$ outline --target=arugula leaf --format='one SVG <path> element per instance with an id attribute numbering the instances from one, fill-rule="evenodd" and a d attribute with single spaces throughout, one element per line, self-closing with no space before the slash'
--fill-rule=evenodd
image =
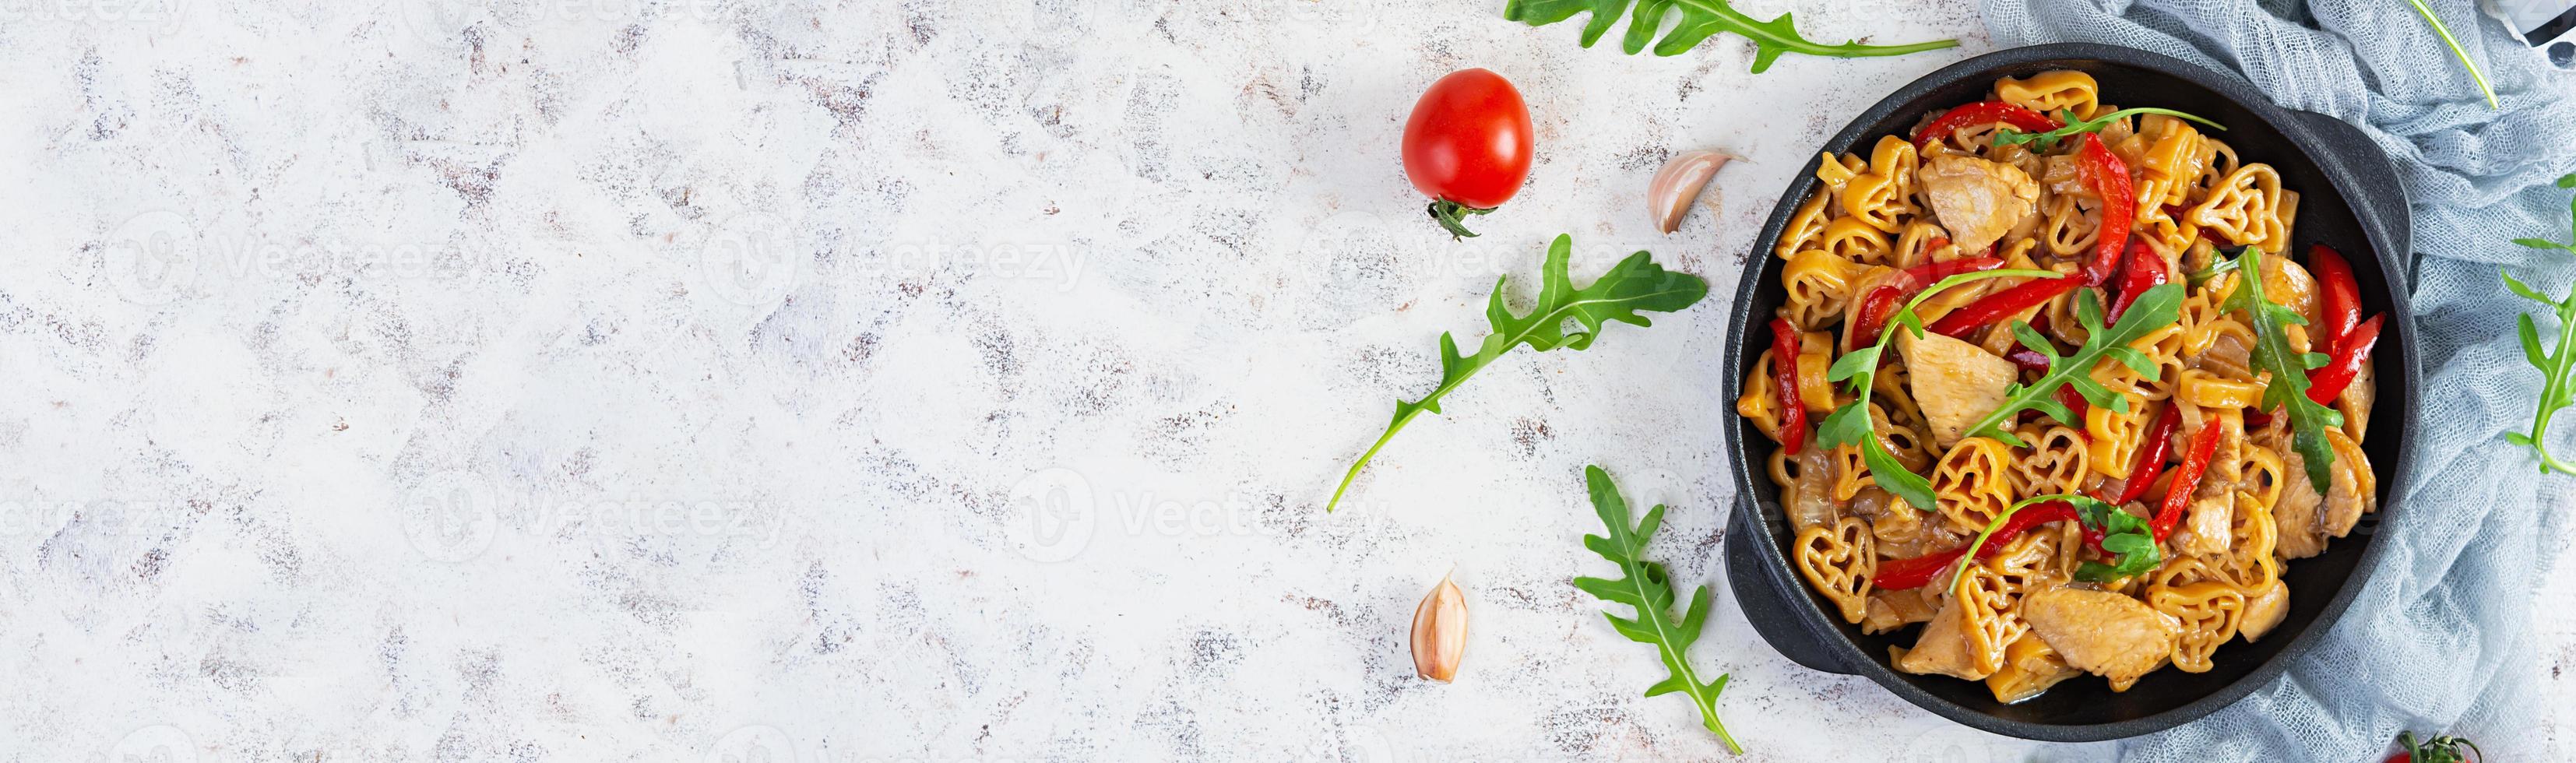
<path id="1" fill-rule="evenodd" d="M 2105 583 L 2150 572 L 2162 564 L 2162 555 L 2154 539 L 2151 526 L 2145 519 L 2100 501 L 2074 502 L 2081 524 L 2102 531 L 2101 545 L 2104 551 L 2117 554 L 2112 565 L 2090 560 L 2082 563 L 2075 572 L 2075 578 L 2080 581 Z"/>
<path id="2" fill-rule="evenodd" d="M 1590 501 L 1609 531 L 1607 536 L 1585 535 L 1584 546 L 1619 565 L 1625 576 L 1617 580 L 1579 576 L 1572 581 L 1576 587 L 1606 601 L 1633 606 L 1634 619 L 1603 613 L 1616 630 L 1633 641 L 1655 645 L 1671 675 L 1646 690 L 1645 697 L 1680 691 L 1690 697 L 1701 714 L 1704 726 L 1716 734 L 1735 755 L 1743 751 L 1721 723 L 1713 705 L 1729 678 L 1722 674 L 1713 682 L 1701 683 L 1685 654 L 1698 637 L 1712 606 L 1709 587 L 1698 587 L 1679 622 L 1673 620 L 1669 610 L 1677 600 L 1664 565 L 1643 558 L 1647 542 L 1659 526 L 1665 507 L 1657 504 L 1632 528 L 1629 510 L 1609 476 L 1598 466 L 1586 466 L 1585 475 Z"/>
<path id="3" fill-rule="evenodd" d="M 2306 325 L 2306 320 L 2293 309 L 2270 301 L 2263 292 L 2262 250 L 2253 246 L 2241 250 L 2235 289 L 2220 307 L 2227 312 L 2244 311 L 2257 340 L 2250 356 L 2254 369 L 2271 373 L 2261 400 L 2262 410 L 2278 411 L 2286 408 L 2293 434 L 2293 449 L 2302 456 L 2311 483 L 2321 495 L 2329 489 L 2334 452 L 2324 435 L 2324 429 L 2343 426 L 2342 413 L 2309 399 L 2308 370 L 2324 363 L 2316 353 L 2293 353 L 2286 336 L 2286 325 Z"/>
<path id="4" fill-rule="evenodd" d="M 1326 508 L 1331 512 L 1357 475 L 1396 433 L 1422 412 L 1441 414 L 1440 401 L 1468 378 L 1516 346 L 1526 345 L 1540 353 L 1557 349 L 1585 350 L 1610 320 L 1648 327 L 1652 322 L 1637 311 L 1672 312 L 1692 306 L 1707 294 L 1707 282 L 1694 275 L 1669 271 L 1652 261 L 1649 253 L 1641 250 L 1621 261 L 1590 285 L 1577 290 L 1568 275 L 1571 236 L 1562 234 L 1551 243 L 1542 266 L 1542 285 L 1537 304 L 1527 316 L 1513 316 L 1503 301 L 1504 279 L 1498 278 L 1485 313 L 1491 328 L 1474 355 L 1461 355 L 1451 334 L 1441 335 L 1442 382 L 1420 401 L 1399 401 L 1388 429 L 1352 464 Z M 1582 330 L 1568 332 L 1564 327 L 1568 319 L 1581 323 Z"/>
<path id="5" fill-rule="evenodd" d="M 1951 275 L 1921 291 L 1891 314 L 1874 344 L 1844 355 L 1829 368 L 1828 381 L 1848 381 L 1856 399 L 1833 410 L 1819 426 L 1817 447 L 1826 448 L 1857 444 L 1877 485 L 1919 511 L 1932 511 L 1936 505 L 1930 481 L 1904 467 L 1876 436 L 1868 406 L 1879 361 L 1898 328 L 1903 327 L 1920 339 L 1926 330 L 1915 308 L 1932 296 L 1959 285 L 1992 278 L 2011 277 L 2052 278 L 2063 277 L 2055 271 L 2002 269 Z"/>
<path id="6" fill-rule="evenodd" d="M 2175 110 L 2149 107 L 2119 109 L 2092 120 L 2077 119 L 2071 110 L 2061 111 L 2062 127 L 2041 133 L 2024 133 L 2009 127 L 1998 128 L 1991 140 L 1996 146 L 2034 143 L 2037 151 L 2051 151 L 2059 140 L 2077 134 L 2097 132 L 2116 120 L 2139 114 L 2163 114 L 2193 121 L 2224 132 L 2225 127 L 2205 118 Z"/>
<path id="7" fill-rule="evenodd" d="M 2528 313 L 2518 316 L 2519 337 L 2528 361 L 2543 372 L 2543 383 L 2531 433 L 2506 433 L 2509 442 L 2532 449 L 2539 459 L 2541 471 L 2545 474 L 2554 469 L 2563 473 L 2576 474 L 2576 466 L 2557 458 L 2547 450 L 2546 441 L 2549 424 L 2557 411 L 2576 403 L 2576 288 L 2565 298 L 2550 297 L 2500 269 L 2500 276 L 2515 294 L 2553 308 L 2559 325 L 2555 354 L 2544 350 L 2535 320 Z M 2527 247 L 2558 250 L 2576 255 L 2576 243 L 2562 243 L 2536 238 L 2521 238 L 2514 242 Z M 2560 188 L 2576 187 L 2576 173 L 2560 178 L 2557 184 Z M 2571 201 L 2571 215 L 2576 215 L 2576 201 Z"/>
<path id="8" fill-rule="evenodd" d="M 2186 277 L 2189 284 L 2196 288 L 2202 286 L 2219 275 L 2236 271 L 2240 265 L 2237 259 L 2221 259 L 2214 262 L 2206 269 L 2191 272 Z"/>
<path id="9" fill-rule="evenodd" d="M 2153 540 L 2150 527 L 2145 521 L 2104 501 L 2089 496 L 2073 494 L 2048 494 L 2021 499 L 1998 514 L 1972 541 L 1963 553 L 1950 581 L 1949 588 L 1954 594 L 1969 565 L 1974 564 L 1989 539 L 2023 509 L 2038 504 L 2063 503 L 2073 508 L 2079 525 L 2104 532 L 2103 549 L 2120 554 L 2112 565 L 2085 561 L 2076 574 L 2077 579 L 2093 582 L 2104 582 L 2154 569 L 2162 563 L 2160 551 Z M 2110 577 L 2087 577 L 2097 569 Z"/>
<path id="10" fill-rule="evenodd" d="M 2078 290 L 2075 300 L 2077 321 L 2087 334 L 2086 342 L 2071 355 L 2060 357 L 2051 343 L 2018 320 L 2011 327 L 2017 341 L 2048 359 L 2048 368 L 2035 382 L 2009 386 L 2004 403 L 1965 429 L 1963 436 L 1984 436 L 2014 447 L 2026 447 L 2006 426 L 2024 410 L 2036 410 L 2059 421 L 2075 421 L 2074 413 L 2054 398 L 2060 386 L 2072 386 L 2090 405 L 2126 413 L 2127 399 L 2103 387 L 2089 372 L 2105 357 L 2124 363 L 2151 381 L 2159 377 L 2160 368 L 2142 353 L 2127 345 L 2151 332 L 2178 321 L 2184 286 L 2170 283 L 2155 286 L 2142 293 L 2114 325 L 2104 329 L 2102 308 L 2093 290 Z"/>
<path id="11" fill-rule="evenodd" d="M 1757 46 L 1751 72 L 1762 73 L 1783 53 L 1794 52 L 1809 55 L 1839 57 L 1894 56 L 1958 46 L 1956 39 L 1887 46 L 1867 45 L 1855 41 L 1829 45 L 1805 39 L 1796 31 L 1788 12 L 1770 21 L 1759 21 L 1733 8 L 1728 0 L 1634 0 L 1635 12 L 1621 43 L 1626 54 L 1640 53 L 1660 29 L 1667 14 L 1678 20 L 1654 47 L 1655 55 L 1672 56 L 1687 51 L 1720 31 L 1743 36 Z M 1508 0 L 1503 17 L 1536 27 L 1563 21 L 1582 11 L 1592 14 L 1580 33 L 1580 45 L 1589 48 L 1626 14 L 1632 0 Z"/>
<path id="12" fill-rule="evenodd" d="M 2499 109 L 2500 106 L 2492 88 L 2480 67 L 2468 55 L 2446 26 L 2422 0 L 2407 0 L 2410 4 L 2446 44 L 2466 69 L 2492 109 Z"/>

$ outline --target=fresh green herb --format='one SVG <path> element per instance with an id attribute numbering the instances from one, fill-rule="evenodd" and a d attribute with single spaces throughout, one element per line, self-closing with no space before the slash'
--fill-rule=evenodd
<path id="1" fill-rule="evenodd" d="M 1538 303 L 1527 316 L 1514 316 L 1504 304 L 1504 280 L 1499 278 L 1485 310 L 1491 329 L 1475 354 L 1462 356 L 1451 334 L 1441 335 L 1442 383 L 1419 401 L 1399 401 L 1388 429 L 1351 466 L 1327 506 L 1331 512 L 1358 474 L 1396 433 L 1422 412 L 1440 413 L 1440 401 L 1468 378 L 1516 346 L 1526 345 L 1539 352 L 1560 349 L 1585 350 L 1610 320 L 1648 327 L 1652 322 L 1637 311 L 1672 312 L 1689 307 L 1707 295 L 1706 282 L 1697 276 L 1664 270 L 1644 250 L 1632 254 L 1585 288 L 1575 289 L 1568 274 L 1571 238 L 1562 234 L 1552 242 L 1543 263 Z M 1582 330 L 1568 332 L 1564 324 L 1570 319 L 1582 325 Z"/>
<path id="2" fill-rule="evenodd" d="M 2076 579 L 2091 582 L 2106 582 L 2152 570 L 2162 563 L 2160 551 L 2155 544 L 2148 524 L 2136 516 L 2093 497 L 2073 494 L 2051 494 L 2030 497 L 2018 501 L 1996 516 L 1973 540 L 1961 557 L 1962 561 L 1954 571 L 1948 588 L 1955 593 L 1969 565 L 1974 564 L 1982 548 L 2012 517 L 2028 507 L 2039 504 L 2064 503 L 2071 507 L 2079 524 L 2104 533 L 2103 550 L 2117 554 L 2113 564 L 2087 561 L 2077 570 Z"/>
<path id="3" fill-rule="evenodd" d="M 2039 133 L 2024 133 L 2008 127 L 1998 128 L 1991 140 L 1996 146 L 2032 143 L 2037 151 L 2051 151 L 2059 140 L 2077 134 L 2097 132 L 2117 120 L 2140 114 L 2163 114 L 2193 121 L 2224 132 L 2225 127 L 2207 119 L 2183 112 L 2160 108 L 2143 107 L 2117 110 L 2091 120 L 2078 119 L 2071 110 L 2061 112 L 2062 127 Z"/>
<path id="4" fill-rule="evenodd" d="M 2101 544 L 2104 551 L 2117 554 L 2111 565 L 2092 560 L 2082 563 L 2075 572 L 2075 578 L 2080 581 L 2105 583 L 2147 573 L 2162 564 L 2161 553 L 2155 542 L 2151 526 L 2145 519 L 2100 501 L 2073 502 L 2081 523 L 2103 533 Z"/>
<path id="5" fill-rule="evenodd" d="M 2481 763 L 2486 760 L 2482 751 L 2474 743 L 2462 738 L 2451 736 L 2435 736 L 2419 744 L 2411 731 L 2400 733 L 2398 744 L 2406 756 L 2408 763 L 2468 763 L 2471 759 L 2461 748 L 2477 753 L 2475 760 Z"/>
<path id="6" fill-rule="evenodd" d="M 1680 621 L 1673 621 L 1670 610 L 1676 598 L 1665 567 L 1644 557 L 1647 542 L 1659 526 L 1665 506 L 1657 505 L 1632 527 L 1630 511 L 1609 476 L 1598 466 L 1586 466 L 1585 475 L 1590 499 L 1609 532 L 1607 536 L 1587 535 L 1583 545 L 1620 566 L 1625 577 L 1617 580 L 1577 576 L 1573 585 L 1605 601 L 1633 606 L 1636 614 L 1633 620 L 1603 613 L 1616 630 L 1631 640 L 1656 646 L 1670 676 L 1645 690 L 1645 697 L 1680 691 L 1690 697 L 1702 716 L 1704 726 L 1717 735 L 1734 754 L 1743 751 L 1721 723 L 1714 706 L 1729 677 L 1721 674 L 1714 682 L 1701 683 L 1685 654 L 1699 636 L 1711 608 L 1710 588 L 1698 587 Z"/>
<path id="7" fill-rule="evenodd" d="M 2160 376 L 2160 367 L 2129 344 L 2153 331 L 2178 321 L 2184 286 L 2170 283 L 2155 286 L 2142 293 L 2114 325 L 2104 329 L 2102 308 L 2092 289 L 2079 290 L 2075 296 L 2076 318 L 2088 339 L 2071 355 L 2060 357 L 2053 345 L 2024 322 L 2016 321 L 2010 327 L 2018 342 L 2048 359 L 2048 369 L 2034 382 L 2009 386 L 2004 403 L 1965 429 L 1965 436 L 1984 436 L 2014 447 L 2026 447 L 2006 426 L 2024 410 L 2036 410 L 2059 421 L 2077 421 L 2072 411 L 2054 398 L 2060 386 L 2072 386 L 2090 405 L 2124 413 L 2128 410 L 2126 398 L 2103 387 L 2089 372 L 2105 357 L 2115 359 L 2152 381 Z"/>
<path id="8" fill-rule="evenodd" d="M 2261 249 L 2248 247 L 2240 252 L 2236 290 L 2221 304 L 2221 310 L 2247 313 L 2256 342 L 2250 355 L 2254 370 L 2270 373 L 2261 401 L 2262 410 L 2281 411 L 2286 406 L 2293 435 L 2293 447 L 2303 458 L 2312 485 L 2321 495 L 2329 489 L 2334 452 L 2323 434 L 2326 429 L 2344 425 L 2341 413 L 2309 398 L 2308 370 L 2324 365 L 2328 358 L 2320 353 L 2296 353 L 2291 350 L 2285 327 L 2292 325 L 2306 325 L 2307 321 L 2295 310 L 2268 300 L 2264 293 Z"/>
<path id="9" fill-rule="evenodd" d="M 2548 427 L 2555 412 L 2576 402 L 2576 288 L 2566 298 L 2552 298 L 2501 270 L 2500 274 L 2513 293 L 2553 308 L 2559 325 L 2555 354 L 2544 351 L 2535 320 L 2527 313 L 2519 316 L 2519 335 L 2528 361 L 2543 372 L 2543 383 L 2531 433 L 2507 433 L 2506 438 L 2515 444 L 2531 448 L 2538 457 L 2544 474 L 2553 470 L 2576 475 L 2576 467 L 2554 456 L 2546 449 Z M 2576 255 L 2576 243 L 2563 243 L 2537 238 L 2520 238 L 2514 242 L 2528 247 L 2559 250 Z M 2557 180 L 2559 188 L 2576 187 L 2576 173 Z M 2576 216 L 2576 202 L 2571 202 L 2571 216 Z"/>
<path id="10" fill-rule="evenodd" d="M 2052 278 L 2063 277 L 2054 271 L 2001 269 L 1951 275 L 1918 293 L 1890 315 L 1873 345 L 1846 354 L 1829 367 L 1828 381 L 1848 381 L 1856 399 L 1833 410 L 1819 426 L 1817 447 L 1827 449 L 1844 445 L 1858 445 L 1871 474 L 1879 486 L 1921 512 L 1935 508 L 1933 489 L 1928 480 L 1904 467 L 1876 436 L 1868 405 L 1879 361 L 1900 326 L 1920 338 L 1926 330 L 1915 308 L 1930 297 L 1957 286 L 1980 280 L 2007 277 Z"/>
<path id="11" fill-rule="evenodd" d="M 2422 0 L 2407 0 L 2410 4 L 2443 40 L 2466 69 L 2492 109 L 2499 109 L 2500 106 L 2492 88 L 2481 69 L 2468 55 L 2447 27 Z"/>
<path id="12" fill-rule="evenodd" d="M 1677 17 L 1676 23 L 1653 48 L 1658 56 L 1672 56 L 1687 51 L 1713 35 L 1727 31 L 1743 36 L 1757 46 L 1751 72 L 1762 73 L 1783 53 L 1838 57 L 1894 56 L 1958 46 L 1956 39 L 1887 46 L 1861 44 L 1856 41 L 1829 45 L 1805 39 L 1797 32 L 1788 13 L 1768 21 L 1759 21 L 1733 8 L 1728 0 L 1635 0 L 1635 12 L 1621 43 L 1627 54 L 1640 53 L 1662 27 L 1666 16 Z M 1562 21 L 1581 11 L 1591 14 L 1580 35 L 1581 46 L 1589 48 L 1626 14 L 1632 0 L 1508 0 L 1503 17 L 1537 27 Z"/>
<path id="13" fill-rule="evenodd" d="M 2213 263 L 2210 267 L 2189 273 L 2186 277 L 2189 284 L 2195 288 L 2201 287 L 2218 276 L 2227 273 L 2236 271 L 2239 266 L 2239 259 L 2222 259 Z"/>

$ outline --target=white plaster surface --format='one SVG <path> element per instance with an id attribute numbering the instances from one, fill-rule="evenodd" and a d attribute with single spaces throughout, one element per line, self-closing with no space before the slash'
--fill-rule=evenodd
<path id="1" fill-rule="evenodd" d="M 1682 698 L 1637 696 L 1661 676 L 1652 649 L 1619 640 L 1567 578 L 1609 570 L 1578 544 L 1597 525 L 1580 497 L 1580 466 L 1606 465 L 1637 504 L 1672 504 L 1656 550 L 1684 583 L 1718 583 L 1722 599 L 1694 662 L 1733 675 L 1721 709 L 1753 760 L 2090 758 L 2106 749 L 2025 744 L 1952 725 L 1858 680 L 1804 671 L 1760 643 L 1728 599 L 1714 554 L 1730 489 L 1715 433 L 1729 414 L 1715 372 L 1736 272 L 1768 203 L 1823 135 L 1897 84 L 1986 47 L 1972 6 L 1953 0 L 1744 1 L 1762 15 L 1792 8 L 1813 37 L 1964 38 L 1962 50 L 1856 62 L 1791 56 L 1757 77 L 1738 39 L 1669 59 L 1576 48 L 1574 27 L 1526 28 L 1475 2 L 532 0 L 479 5 L 417 0 L 0 0 L 0 351 L 0 760 L 27 761 L 1707 760 L 1724 754 Z M 1399 398 L 1432 386 L 1440 331 L 1479 335 L 1481 299 L 1499 274 L 1525 280 L 1556 233 L 1573 233 L 1578 278 L 1638 249 L 1711 280 L 1712 298 L 1647 330 L 1616 326 L 1590 352 L 1508 357 L 1394 440 L 1336 515 L 1321 502 Z M 1495 68 L 1519 84 L 1537 120 L 1539 159 L 1526 189 L 1464 244 L 1438 235 L 1396 162 L 1405 111 L 1428 81 L 1468 65 Z M 1416 598 L 1453 566 L 1476 615 L 1462 679 L 1445 687 L 1412 679 L 1402 633 Z M 1679 234 L 1653 233 L 1640 200 L 1649 174 L 1676 149 L 1738 152 Z M 2551 697 L 2570 702 L 2576 617 L 2546 613 Z M 2542 760 L 2570 731 L 2477 729 L 2487 746 Z"/>

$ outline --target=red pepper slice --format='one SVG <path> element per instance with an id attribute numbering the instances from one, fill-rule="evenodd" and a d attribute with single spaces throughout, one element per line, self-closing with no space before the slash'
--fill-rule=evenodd
<path id="1" fill-rule="evenodd" d="M 2358 288 L 2350 265 L 2337 251 L 2323 244 L 2311 246 L 2309 264 L 2320 285 L 2322 319 L 2312 332 L 2318 346 L 2339 347 L 2343 337 L 2353 332 L 2361 321 Z"/>
<path id="2" fill-rule="evenodd" d="M 2217 417 L 2212 415 L 2204 419 L 2203 425 L 2192 439 L 2185 459 L 2174 472 L 2172 481 L 2159 510 L 2150 522 L 2156 542 L 2163 542 L 2179 522 L 2202 478 L 2218 444 L 2219 427 Z"/>
<path id="3" fill-rule="evenodd" d="M 1926 148 L 1960 128 L 2002 122 L 2025 132 L 2037 133 L 2057 129 L 2063 125 L 2057 120 L 2033 110 L 1999 101 L 1982 101 L 1959 106 L 1940 115 L 1916 131 L 1915 140 L 1918 149 Z"/>
<path id="4" fill-rule="evenodd" d="M 1880 562 L 1870 583 L 1877 589 L 1902 590 L 1919 587 L 1929 582 L 1940 571 L 1965 554 L 1967 545 L 1958 548 L 1908 559 L 1887 560 Z M 2071 505 L 2061 502 L 2030 505 L 2014 513 L 1979 547 L 1977 559 L 1989 558 L 2002 548 L 2033 528 L 2052 522 L 2077 520 L 2077 514 Z"/>
<path id="5" fill-rule="evenodd" d="M 2069 409 L 2075 421 L 2059 422 L 2081 430 L 2083 420 L 2089 410 L 2089 401 L 2076 391 L 2070 383 L 2059 387 L 2054 396 L 2059 403 Z"/>
<path id="6" fill-rule="evenodd" d="M 2133 180 L 2125 163 L 2105 146 L 2096 133 L 2086 133 L 2078 164 L 2079 177 L 2102 200 L 2101 221 L 2094 255 L 2082 268 L 2086 286 L 2099 286 L 2107 280 L 2119 263 L 2119 258 L 2128 243 L 2136 212 Z"/>
<path id="7" fill-rule="evenodd" d="M 1990 257 L 1972 257 L 1918 265 L 1901 270 L 1865 295 L 1857 312 L 1855 330 L 1845 332 L 1844 343 L 1846 351 L 1857 348 L 1861 342 L 1873 342 L 1898 306 L 1931 285 L 1951 276 L 2000 268 L 2004 264 L 2002 260 Z"/>
<path id="8" fill-rule="evenodd" d="M 2169 282 L 2170 276 L 2166 262 L 2141 240 L 2134 240 L 2128 245 L 2117 287 L 2117 294 L 2107 311 L 2106 322 L 2115 323 L 2130 305 L 2149 288 Z"/>
<path id="9" fill-rule="evenodd" d="M 1988 295 L 1965 307 L 1952 311 L 1926 328 L 1930 331 L 1958 338 L 1975 329 L 2045 302 L 2082 285 L 2079 279 L 2068 277 L 2031 280 L 2000 292 Z"/>
<path id="10" fill-rule="evenodd" d="M 2141 497 L 2148 490 L 2156 475 L 2149 473 L 2161 466 L 2169 456 L 2171 435 L 2178 425 L 2179 407 L 2169 404 L 2162 407 L 2149 426 L 2133 458 L 2129 474 L 2120 492 L 2115 495 L 2097 493 L 2096 497 L 2114 505 L 2124 505 Z"/>
<path id="11" fill-rule="evenodd" d="M 1772 350 L 1774 379 L 1779 406 L 1782 411 L 1782 431 L 1778 434 L 1782 445 L 1789 453 L 1802 452 L 1807 438 L 1807 417 L 1804 405 L 1798 394 L 1797 360 L 1801 347 L 1799 334 L 1785 318 L 1775 318 L 1770 325 L 1774 341 Z"/>
<path id="12" fill-rule="evenodd" d="M 2384 315 L 2374 315 L 2347 334 L 2329 356 L 2327 365 L 2309 371 L 2308 398 L 2321 405 L 2329 405 L 2351 384 L 2367 361 L 2381 331 Z"/>

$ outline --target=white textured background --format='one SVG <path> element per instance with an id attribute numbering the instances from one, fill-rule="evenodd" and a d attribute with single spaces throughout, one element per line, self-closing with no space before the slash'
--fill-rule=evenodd
<path id="1" fill-rule="evenodd" d="M 1892 60 L 1788 58 L 1758 77 L 1738 39 L 1668 60 L 1576 48 L 1571 25 L 1533 30 L 1500 19 L 1500 1 L 730 1 L 0 0 L 0 511 L 0 757 L 16 761 L 1652 760 L 1721 755 L 1683 698 L 1637 696 L 1660 676 L 1651 648 L 1618 640 L 1566 578 L 1609 568 L 1581 550 L 1580 465 L 1605 464 L 1637 503 L 1674 505 L 1657 549 L 1684 581 L 1724 583 L 1713 556 L 1730 490 L 1715 434 L 1730 406 L 1713 392 L 1728 295 L 1758 220 L 1812 145 L 1896 84 L 1986 47 L 1972 9 L 1948 0 L 1842 0 L 1794 5 L 1812 37 L 1966 38 L 1967 48 Z M 1712 281 L 1712 298 L 1647 330 L 1616 326 L 1591 352 L 1508 357 L 1394 441 L 1335 516 L 1320 504 L 1398 398 L 1430 388 L 1439 331 L 1481 334 L 1480 301 L 1498 274 L 1527 278 L 1557 232 L 1574 234 L 1579 279 L 1638 248 Z M 1694 661 L 1734 675 L 1721 707 L 1753 760 L 2086 757 L 2103 749 L 2035 746 L 1950 725 L 1865 683 L 1787 664 L 1723 602 Z M 1529 99 L 1541 152 L 1527 188 L 1465 245 L 1438 235 L 1396 162 L 1402 119 L 1428 81 L 1467 65 L 1501 70 Z M 1471 656 L 1455 686 L 1414 681 L 1401 634 L 1415 600 L 1453 564 L 1475 611 Z M 1649 174 L 1673 151 L 1704 146 L 1739 152 L 1680 234 L 1654 235 L 1640 201 Z M 2551 607 L 2547 669 L 2559 705 L 2576 699 L 2576 615 Z M 2537 760 L 2570 732 L 2469 730 Z"/>

